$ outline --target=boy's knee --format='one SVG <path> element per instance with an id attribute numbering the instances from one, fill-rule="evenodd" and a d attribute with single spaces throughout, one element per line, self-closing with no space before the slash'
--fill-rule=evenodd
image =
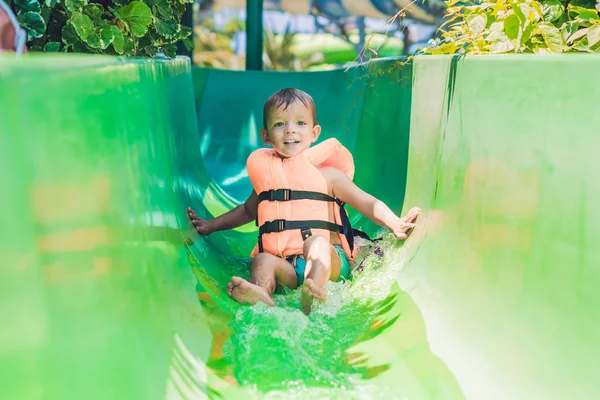
<path id="1" fill-rule="evenodd" d="M 318 235 L 316 236 L 311 236 L 304 242 L 303 249 L 305 256 L 308 255 L 309 251 L 318 251 L 316 252 L 327 251 L 328 253 L 330 244 L 328 240 L 323 236 Z"/>
<path id="2" fill-rule="evenodd" d="M 269 264 L 270 254 L 266 253 L 257 253 L 252 260 L 252 267 L 254 268 L 258 266 L 262 266 L 267 265 Z"/>

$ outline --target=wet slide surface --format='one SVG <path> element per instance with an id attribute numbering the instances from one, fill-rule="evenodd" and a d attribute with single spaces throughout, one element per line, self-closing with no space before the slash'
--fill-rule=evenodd
<path id="1" fill-rule="evenodd" d="M 599 192 L 595 179 L 598 118 L 589 82 L 571 75 L 592 76 L 600 61 L 598 57 L 417 58 L 414 65 L 395 68 L 396 60 L 382 60 L 349 70 L 303 73 L 238 72 L 192 69 L 186 59 L 168 62 L 66 55 L 0 59 L 0 168 L 2 230 L 0 234 L 0 309 L 4 327 L 0 332 L 0 396 L 13 399 L 122 398 L 316 398 L 485 399 L 591 398 L 598 388 L 593 376 L 598 353 L 599 260 L 594 227 L 600 218 L 592 205 Z M 225 285 L 232 274 L 248 276 L 249 254 L 257 235 L 253 224 L 202 238 L 190 230 L 184 211 L 190 204 L 202 216 L 217 216 L 243 201 L 251 189 L 244 171 L 245 157 L 258 146 L 263 101 L 271 92 L 286 86 L 298 86 L 314 95 L 324 138 L 336 137 L 353 152 L 357 168 L 355 183 L 383 200 L 397 213 L 416 204 L 425 210 L 413 235 L 404 245 L 383 234 L 383 259 L 364 251 L 363 270 L 350 282 L 329 284 L 329 301 L 316 306 L 308 318 L 300 311 L 297 291 L 276 296 L 277 308 L 240 306 L 226 296 Z M 384 232 L 351 211 L 353 225 L 375 235 Z M 545 85 L 569 80 L 569 86 Z"/>

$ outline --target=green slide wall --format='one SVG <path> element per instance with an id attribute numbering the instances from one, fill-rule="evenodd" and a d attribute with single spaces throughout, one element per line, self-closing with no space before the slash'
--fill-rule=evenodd
<path id="1" fill-rule="evenodd" d="M 511 57 L 417 58 L 415 62 L 406 204 L 419 204 L 425 212 L 406 249 L 405 257 L 410 260 L 399 276 L 400 285 L 410 293 L 424 316 L 432 349 L 445 361 L 469 399 L 588 399 L 598 396 L 597 363 L 599 358 L 600 316 L 600 252 L 597 229 L 600 213 L 594 205 L 600 190 L 595 174 L 600 166 L 596 152 L 600 147 L 598 103 L 592 99 L 600 93 L 598 84 L 589 80 L 600 65 L 599 56 L 520 56 Z"/>

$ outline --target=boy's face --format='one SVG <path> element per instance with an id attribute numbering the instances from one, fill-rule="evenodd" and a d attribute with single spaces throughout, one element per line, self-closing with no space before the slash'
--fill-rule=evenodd
<path id="1" fill-rule="evenodd" d="M 271 110 L 267 119 L 267 129 L 261 129 L 261 137 L 265 144 L 272 146 L 279 155 L 286 158 L 296 155 L 309 148 L 319 137 L 321 130 L 320 125 L 315 125 L 313 120 L 312 111 L 308 108 L 300 101 L 297 100 L 284 109 L 283 106 L 279 108 Z"/>

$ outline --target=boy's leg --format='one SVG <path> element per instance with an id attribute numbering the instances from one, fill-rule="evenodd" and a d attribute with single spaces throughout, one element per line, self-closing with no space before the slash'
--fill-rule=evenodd
<path id="1" fill-rule="evenodd" d="M 254 304 L 260 301 L 272 306 L 275 305 L 272 299 L 272 295 L 277 284 L 283 285 L 295 290 L 297 286 L 297 278 L 294 269 L 290 263 L 278 257 L 268 253 L 259 253 L 253 258 L 252 262 L 250 282 L 240 277 L 233 276 L 228 286 L 228 292 L 230 296 L 240 303 Z"/>
<path id="2" fill-rule="evenodd" d="M 304 257 L 306 261 L 305 277 L 302 298 L 302 306 L 305 313 L 309 313 L 313 296 L 324 300 L 326 297 L 326 292 L 324 286 L 328 280 L 335 280 L 339 277 L 341 262 L 339 255 L 335 249 L 325 237 L 321 236 L 312 236 L 304 242 Z"/>

